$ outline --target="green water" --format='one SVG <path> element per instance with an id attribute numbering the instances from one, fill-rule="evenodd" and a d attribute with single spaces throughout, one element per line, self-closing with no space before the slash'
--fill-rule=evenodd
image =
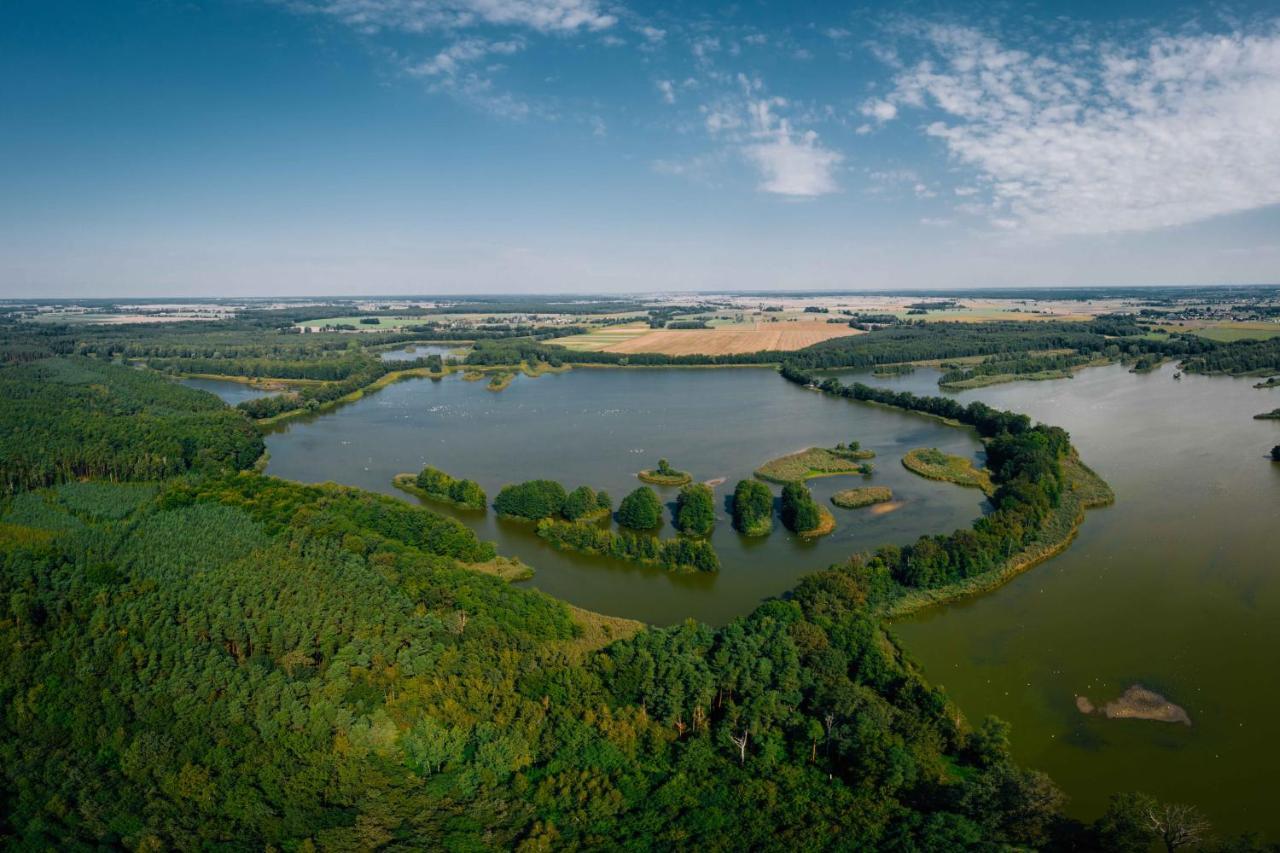
<path id="1" fill-rule="evenodd" d="M 917 616 L 896 625 L 895 631 L 934 682 L 944 685 L 972 720 L 993 713 L 1013 723 L 1017 758 L 1050 774 L 1072 797 L 1072 811 L 1085 818 L 1098 814 L 1113 791 L 1137 790 L 1202 807 L 1220 831 L 1261 830 L 1280 840 L 1280 815 L 1274 806 L 1280 745 L 1280 682 L 1280 467 L 1263 456 L 1280 438 L 1277 423 L 1251 420 L 1254 413 L 1272 408 L 1271 391 L 1254 390 L 1253 380 L 1188 376 L 1174 382 L 1172 366 L 1141 377 L 1112 366 L 1085 371 L 1072 380 L 997 386 L 957 395 L 1016 410 L 1068 429 L 1085 460 L 1113 486 L 1118 499 L 1113 507 L 1090 512 L 1079 536 L 1067 552 L 987 596 Z M 1100 705 L 1138 681 L 1188 709 L 1194 726 L 1087 717 L 1077 712 L 1073 697 L 1082 693 Z"/>
<path id="2" fill-rule="evenodd" d="M 664 625 L 691 617 L 719 625 L 792 588 L 799 577 L 878 544 L 913 541 L 923 531 L 942 532 L 969 525 L 986 504 L 981 493 L 919 478 L 902 468 L 899 459 L 910 448 L 929 445 L 977 459 L 982 449 L 971 432 L 947 427 L 918 416 L 831 399 L 787 382 L 768 369 L 682 370 L 581 370 L 531 379 L 521 376 L 499 394 L 457 377 L 400 382 L 337 411 L 287 425 L 268 439 L 269 473 L 306 482 L 330 480 L 416 500 L 390 486 L 395 473 L 419 471 L 425 463 L 478 481 L 492 499 L 503 484 L 535 478 L 554 478 L 570 488 L 583 483 L 609 491 L 616 505 L 627 492 L 641 485 L 635 475 L 665 457 L 700 481 L 724 479 L 715 489 L 718 515 L 713 541 L 724 566 L 719 574 L 680 574 L 556 550 L 539 539 L 525 523 L 428 504 L 468 523 L 483 538 L 497 542 L 500 553 L 519 556 L 537 570 L 532 585 L 583 607 Z M 726 502 L 737 481 L 771 458 L 815 445 L 830 446 L 855 439 L 879 454 L 875 475 L 811 479 L 815 498 L 825 503 L 836 490 L 869 483 L 892 487 L 903 508 L 887 514 L 831 508 L 838 524 L 836 532 L 815 542 L 804 542 L 778 525 L 768 538 L 746 539 L 732 529 Z M 678 488 L 657 488 L 664 501 L 673 505 Z M 673 536 L 669 510 L 662 536 Z"/>
<path id="3" fill-rule="evenodd" d="M 1280 839 L 1280 814 L 1272 806 L 1280 744 L 1280 687 L 1273 678 L 1280 653 L 1280 471 L 1263 456 L 1280 438 L 1280 424 L 1250 418 L 1273 407 L 1272 391 L 1253 390 L 1251 380 L 1193 377 L 1172 381 L 1172 367 L 1140 376 L 1111 367 L 1086 370 L 1070 380 L 995 386 L 955 395 L 962 400 L 980 399 L 1069 429 L 1082 457 L 1116 489 L 1116 506 L 1092 512 L 1069 551 L 986 596 L 901 621 L 893 628 L 933 681 L 944 685 L 972 720 L 992 712 L 1014 723 L 1015 754 L 1026 764 L 1048 772 L 1071 795 L 1073 813 L 1092 818 L 1113 791 L 1137 789 L 1202 807 L 1220 831 L 1263 830 Z M 701 480 L 724 477 L 715 543 L 725 565 L 718 576 L 681 576 L 555 552 L 521 524 L 455 512 L 507 554 L 518 554 L 538 570 L 533 585 L 590 609 L 666 625 L 690 617 L 720 624 L 793 586 L 798 577 L 867 547 L 967 525 L 983 508 L 978 493 L 920 479 L 900 468 L 903 452 L 924 445 L 981 458 L 972 434 L 911 415 L 830 399 L 789 384 L 767 370 L 586 370 L 517 381 L 498 395 L 458 378 L 400 383 L 333 413 L 289 425 L 268 439 L 270 473 L 306 481 L 333 480 L 393 494 L 391 476 L 429 464 L 479 480 L 492 497 L 502 483 L 542 476 L 607 488 L 616 500 L 638 484 L 633 473 L 663 456 Z M 875 476 L 810 480 L 819 499 L 863 481 L 891 486 L 905 507 L 885 516 L 835 509 L 839 531 L 818 543 L 802 543 L 779 527 L 768 540 L 746 541 L 730 529 L 723 501 L 737 480 L 763 461 L 789 451 L 855 439 L 879 453 Z M 1138 681 L 1187 708 L 1193 727 L 1082 716 L 1074 706 L 1077 693 L 1105 703 Z M 936 395 L 935 370 L 911 375 L 870 382 Z"/>

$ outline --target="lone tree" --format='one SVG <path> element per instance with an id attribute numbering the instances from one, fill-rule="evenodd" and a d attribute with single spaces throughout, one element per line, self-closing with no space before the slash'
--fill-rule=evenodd
<path id="1" fill-rule="evenodd" d="M 705 536 L 711 533 L 715 524 L 714 497 L 711 488 L 703 484 L 692 484 L 682 488 L 677 498 L 676 525 L 681 532 L 693 536 Z"/>
<path id="2" fill-rule="evenodd" d="M 658 527 L 661 523 L 662 514 L 661 505 L 655 492 L 647 486 L 641 486 L 630 493 L 621 501 L 617 514 L 617 520 L 620 525 L 638 530 L 648 530 Z"/>

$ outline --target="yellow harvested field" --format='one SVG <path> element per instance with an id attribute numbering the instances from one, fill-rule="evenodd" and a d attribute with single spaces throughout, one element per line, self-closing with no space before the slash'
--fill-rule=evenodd
<path id="1" fill-rule="evenodd" d="M 623 336 L 597 348 L 605 351 L 621 353 L 658 353 L 670 355 L 686 355 L 699 354 L 712 355 L 746 353 L 768 350 L 796 350 L 832 338 L 861 333 L 847 325 L 810 322 L 757 323 L 754 328 L 739 327 L 683 330 L 651 330 L 642 334 Z"/>

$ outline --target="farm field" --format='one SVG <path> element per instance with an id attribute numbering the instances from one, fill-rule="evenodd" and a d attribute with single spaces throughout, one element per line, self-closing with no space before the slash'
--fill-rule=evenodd
<path id="1" fill-rule="evenodd" d="M 861 333 L 845 325 L 820 322 L 760 323 L 752 327 L 741 327 L 681 330 L 652 330 L 642 327 L 614 327 L 585 335 L 557 339 L 557 344 L 579 351 L 605 351 L 621 353 L 658 353 L 670 355 L 706 354 L 711 355 L 755 352 L 763 350 L 796 350 L 831 338 Z"/>

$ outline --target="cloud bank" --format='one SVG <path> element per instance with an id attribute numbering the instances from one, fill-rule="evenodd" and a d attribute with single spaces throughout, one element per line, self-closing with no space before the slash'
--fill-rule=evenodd
<path id="1" fill-rule="evenodd" d="M 941 115 L 926 126 L 926 133 L 942 141 L 954 162 L 974 170 L 988 197 L 986 212 L 994 225 L 1053 234 L 1090 234 L 1143 231 L 1186 224 L 1280 202 L 1280 32 L 1158 36 L 1139 46 L 1068 44 L 1058 57 L 1013 50 L 973 28 L 933 25 L 926 30 L 926 55 L 896 74 L 890 95 L 864 103 L 861 113 L 883 123 L 902 117 L 904 109 L 927 109 Z"/>

